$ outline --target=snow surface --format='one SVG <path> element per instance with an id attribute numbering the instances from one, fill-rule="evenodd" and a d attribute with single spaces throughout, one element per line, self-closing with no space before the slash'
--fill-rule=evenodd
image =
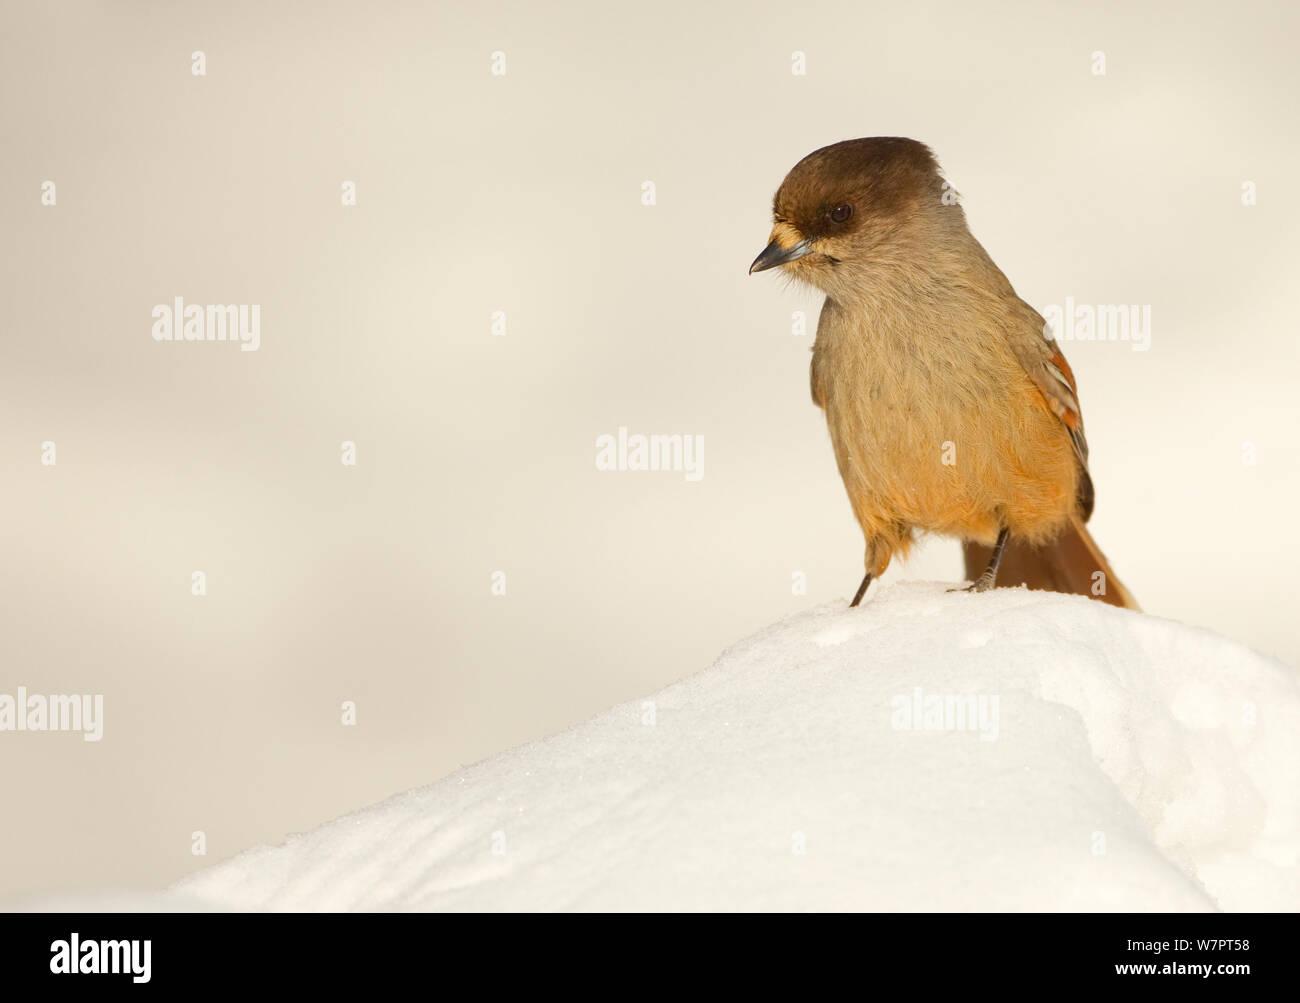
<path id="1" fill-rule="evenodd" d="M 788 618 L 729 649 L 708 670 L 544 740 L 503 753 L 430 785 L 191 875 L 162 894 L 131 892 L 53 897 L 30 908 L 84 910 L 1282 910 L 1300 910 L 1300 683 L 1294 670 L 1213 633 L 1075 597 L 1007 588 L 980 595 L 948 592 L 944 585 L 909 583 L 878 590 L 856 611 L 838 601 Z M 959 694 L 973 714 L 943 720 Z"/>
<path id="2" fill-rule="evenodd" d="M 839 601 L 790 617 L 726 651 L 710 669 L 544 740 L 508 752 L 269 848 L 255 849 L 182 880 L 156 904 L 225 909 L 318 910 L 664 909 L 1043 910 L 1292 910 L 1300 907 L 1300 694 L 1294 670 L 1212 633 L 1079 598 L 1006 588 L 977 596 L 915 582 L 886 588 L 852 611 Z M 958 693 L 983 698 L 983 728 L 902 728 L 912 708 Z"/>

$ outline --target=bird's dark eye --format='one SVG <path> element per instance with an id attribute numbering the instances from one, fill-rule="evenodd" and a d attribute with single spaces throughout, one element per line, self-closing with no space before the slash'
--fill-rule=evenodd
<path id="1" fill-rule="evenodd" d="M 848 204 L 842 204 L 833 208 L 829 214 L 831 221 L 837 224 L 841 224 L 847 221 L 852 215 L 852 206 Z"/>

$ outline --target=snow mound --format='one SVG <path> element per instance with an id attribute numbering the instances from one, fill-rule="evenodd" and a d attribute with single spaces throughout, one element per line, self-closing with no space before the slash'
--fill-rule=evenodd
<path id="1" fill-rule="evenodd" d="M 1007 588 L 984 594 L 949 593 L 939 584 L 904 584 L 883 590 L 854 611 L 837 602 L 789 618 L 726 651 L 710 669 L 545 740 L 513 750 L 269 848 L 257 848 L 181 881 L 168 895 L 214 908 L 290 910 L 769 910 L 1288 910 L 1300 907 L 1300 690 L 1293 670 L 1212 633 L 1079 598 Z"/>

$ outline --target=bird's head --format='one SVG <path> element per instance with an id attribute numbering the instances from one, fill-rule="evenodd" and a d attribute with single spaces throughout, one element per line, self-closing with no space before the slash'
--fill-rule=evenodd
<path id="1" fill-rule="evenodd" d="M 943 217 L 955 215 L 964 230 L 964 216 L 947 188 L 931 151 L 922 143 L 906 138 L 874 137 L 841 142 L 810 153 L 791 170 L 776 193 L 773 204 L 774 226 L 767 246 L 750 265 L 750 274 L 779 266 L 788 275 L 834 294 L 860 270 L 907 258 L 911 252 L 945 230 L 952 221 Z"/>

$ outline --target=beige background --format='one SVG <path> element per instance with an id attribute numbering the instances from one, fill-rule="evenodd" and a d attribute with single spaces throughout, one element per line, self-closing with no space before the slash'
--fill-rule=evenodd
<path id="1" fill-rule="evenodd" d="M 770 196 L 790 165 L 818 145 L 863 135 L 906 134 L 931 143 L 963 197 L 974 230 L 1028 301 L 1151 304 L 1153 345 L 1067 344 L 1087 416 L 1098 499 L 1093 531 L 1148 612 L 1206 626 L 1296 663 L 1297 343 L 1297 15 L 1293 5 L 874 4 L 846 3 L 490 4 L 4 4 L 0 38 L 0 541 L 0 691 L 104 693 L 105 737 L 96 745 L 69 734 L 0 734 L 0 902 L 61 889 L 160 885 L 204 864 L 417 785 L 705 667 L 725 646 L 797 608 L 850 595 L 861 573 L 861 542 L 807 387 L 808 339 L 790 335 L 792 310 L 816 311 L 819 298 L 745 271 L 768 234 Z M 191 302 L 261 304 L 262 349 L 152 341 L 150 308 L 179 295 Z M 595 471 L 594 440 L 618 429 L 705 436 L 705 477 Z M 956 545 L 940 540 L 890 577 L 956 579 Z M 339 725 L 341 701 L 358 701 L 358 726 Z M 342 440 L 358 443 L 358 467 L 339 463 Z M 491 311 L 507 311 L 508 335 L 490 335 Z M 208 858 L 190 855 L 192 831 L 207 833 Z M 357 181 L 358 206 L 340 206 L 340 185 Z M 42 441 L 57 442 L 57 467 L 40 466 Z M 208 574 L 208 596 L 189 594 L 194 569 Z M 1259 205 L 1241 206 L 1242 181 L 1257 182 Z M 57 207 L 40 205 L 42 181 L 57 182 Z M 205 51 L 208 76 L 191 76 L 191 51 Z M 507 572 L 507 596 L 489 595 L 494 570 Z M 490 75 L 492 51 L 507 53 L 507 76 Z M 790 74 L 792 51 L 807 52 L 807 76 Z M 640 205 L 642 181 L 656 182 L 658 205 Z M 808 596 L 791 595 L 793 572 L 808 574 Z M 1107 75 L 1091 75 L 1093 51 L 1106 52 Z"/>

